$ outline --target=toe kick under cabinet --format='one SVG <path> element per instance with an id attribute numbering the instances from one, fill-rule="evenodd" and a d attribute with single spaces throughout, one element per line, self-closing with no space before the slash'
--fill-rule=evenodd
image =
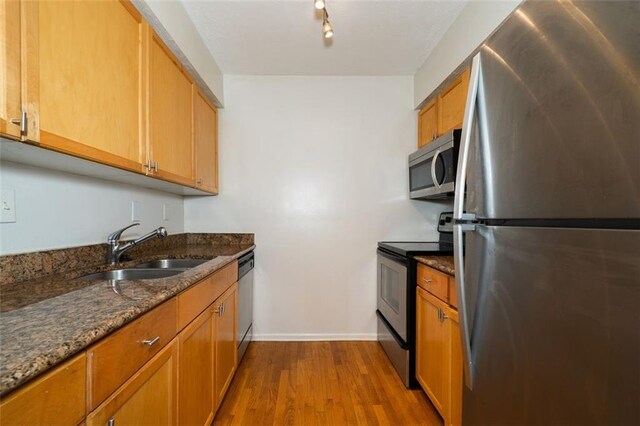
<path id="1" fill-rule="evenodd" d="M 238 267 L 236 260 L 91 346 L 87 350 L 2 398 L 0 402 L 0 422 L 3 426 L 33 424 L 76 425 L 80 424 L 110 426 L 151 424 L 158 425 L 206 425 L 210 424 L 232 380 L 236 366 L 237 289 Z"/>
<path id="2" fill-rule="evenodd" d="M 416 296 L 416 378 L 431 401 L 444 420 L 444 425 L 461 425 L 461 420 L 463 367 L 460 336 L 454 278 L 439 271 L 422 264 L 418 264 Z"/>

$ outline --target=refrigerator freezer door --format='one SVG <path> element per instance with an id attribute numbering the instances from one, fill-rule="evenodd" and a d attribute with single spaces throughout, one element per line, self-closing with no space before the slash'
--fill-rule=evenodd
<path id="1" fill-rule="evenodd" d="M 464 262 L 468 305 L 471 319 L 471 357 L 474 367 L 473 391 L 464 387 L 463 420 L 464 425 L 484 424 L 640 424 L 640 369 L 640 231 L 563 229 L 478 226 L 476 231 L 465 233 L 465 255 Z"/>
<path id="2" fill-rule="evenodd" d="M 479 108 L 484 115 L 471 131 L 465 211 L 481 218 L 516 219 L 603 219 L 640 218 L 640 24 L 640 3 L 636 1 L 541 2 L 528 0 L 479 48 L 482 60 L 480 86 L 485 98 Z"/>

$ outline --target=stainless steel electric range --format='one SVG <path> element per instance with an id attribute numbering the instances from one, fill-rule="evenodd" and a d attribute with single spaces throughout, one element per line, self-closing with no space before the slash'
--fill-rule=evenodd
<path id="1" fill-rule="evenodd" d="M 429 242 L 379 242 L 377 252 L 378 261 L 377 272 L 377 338 L 406 386 L 410 388 L 415 388 L 419 386 L 415 376 L 415 346 L 416 338 L 415 333 L 416 311 L 416 276 L 417 266 L 414 256 L 423 255 L 453 255 L 452 226 L 452 213 L 442 213 L 439 221 L 438 230 L 440 234 L 439 241 Z"/>

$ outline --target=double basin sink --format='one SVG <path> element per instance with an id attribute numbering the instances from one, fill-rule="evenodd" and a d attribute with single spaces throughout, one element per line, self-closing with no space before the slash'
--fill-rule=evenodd
<path id="1" fill-rule="evenodd" d="M 164 278 L 179 274 L 189 269 L 202 264 L 212 259 L 162 259 L 141 263 L 131 268 L 111 270 L 87 275 L 78 278 L 81 280 L 113 280 L 117 281 L 124 280 L 140 280 Z"/>

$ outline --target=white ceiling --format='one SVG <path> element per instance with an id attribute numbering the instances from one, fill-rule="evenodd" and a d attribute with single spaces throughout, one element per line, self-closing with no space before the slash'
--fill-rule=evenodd
<path id="1" fill-rule="evenodd" d="M 224 74 L 271 75 L 413 75 L 466 4 L 466 0 L 446 1 L 402 0 L 327 0 L 327 10 L 336 34 L 329 45 L 324 42 L 321 29 L 321 14 L 315 11 L 312 0 L 181 0 L 207 46 Z"/>

